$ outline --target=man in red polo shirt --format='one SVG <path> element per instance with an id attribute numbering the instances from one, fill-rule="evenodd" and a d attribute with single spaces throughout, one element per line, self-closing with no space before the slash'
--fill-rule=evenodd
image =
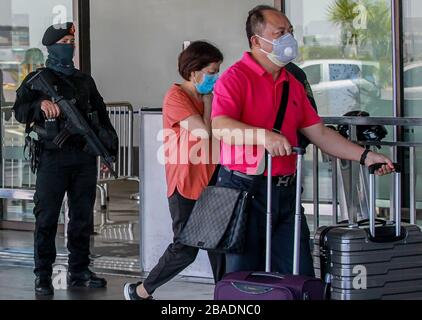
<path id="1" fill-rule="evenodd" d="M 246 24 L 247 34 L 251 50 L 245 53 L 242 59 L 231 67 L 222 75 L 215 88 L 212 114 L 214 134 L 221 140 L 221 158 L 222 168 L 219 173 L 218 185 L 228 187 L 249 190 L 252 182 L 251 174 L 258 172 L 258 166 L 262 161 L 265 149 L 273 156 L 273 177 L 272 200 L 273 224 L 272 271 L 292 274 L 293 264 L 294 213 L 295 207 L 295 172 L 296 156 L 292 154 L 292 146 L 298 146 L 298 132 L 302 134 L 326 153 L 345 160 L 359 161 L 367 166 L 377 163 L 387 163 L 379 170 L 378 175 L 391 173 L 394 167 L 389 158 L 367 150 L 345 139 L 336 132 L 324 126 L 308 98 L 303 84 L 287 71 L 285 66 L 295 59 L 298 51 L 297 44 L 292 34 L 292 27 L 287 17 L 275 8 L 267 6 L 258 6 L 251 11 Z M 266 179 L 262 179 L 253 197 L 246 238 L 246 248 L 243 254 L 227 254 L 227 272 L 257 270 L 264 270 L 266 193 Z M 310 234 L 304 214 L 303 217 L 300 262 L 300 273 L 306 275 L 313 276 L 314 272 L 309 241 Z M 287 80 L 289 84 L 288 102 L 283 124 L 279 134 L 272 131 L 280 105 L 284 84 Z"/>

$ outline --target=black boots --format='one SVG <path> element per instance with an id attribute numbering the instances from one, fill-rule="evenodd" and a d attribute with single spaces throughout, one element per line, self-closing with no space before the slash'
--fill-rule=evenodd
<path id="1" fill-rule="evenodd" d="M 97 275 L 89 270 L 85 271 L 76 273 L 72 272 L 69 271 L 67 277 L 67 284 L 69 288 L 76 287 L 101 288 L 105 288 L 107 286 L 107 282 L 104 278 L 100 278 L 96 276 Z"/>
<path id="2" fill-rule="evenodd" d="M 35 280 L 35 294 L 38 296 L 50 296 L 54 295 L 54 287 L 53 289 L 51 277 L 45 276 L 37 276 Z"/>
<path id="3" fill-rule="evenodd" d="M 105 288 L 107 285 L 107 281 L 103 278 L 97 277 L 95 273 L 94 273 L 89 270 L 84 271 L 76 273 L 72 272 L 68 272 L 67 277 L 67 287 L 70 288 L 78 287 L 95 288 Z M 38 275 L 35 280 L 35 294 L 38 296 L 54 296 L 54 289 L 52 283 L 52 277 L 43 275 L 42 276 Z"/>

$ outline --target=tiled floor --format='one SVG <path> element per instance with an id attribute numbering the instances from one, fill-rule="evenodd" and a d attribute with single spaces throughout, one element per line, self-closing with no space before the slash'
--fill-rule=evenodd
<path id="1" fill-rule="evenodd" d="M 21 267 L 14 267 L 0 266 L 0 300 L 36 300 L 34 293 L 33 282 L 34 278 L 31 268 Z M 135 282 L 139 279 L 107 275 L 103 275 L 108 281 L 108 289 L 83 289 L 61 290 L 55 290 L 54 300 L 124 300 L 122 290 L 124 283 L 129 282 Z M 196 283 L 180 279 L 176 279 L 160 288 L 154 293 L 154 298 L 158 300 L 212 300 L 214 286 L 206 283 Z"/>
<path id="2" fill-rule="evenodd" d="M 139 229 L 137 223 L 139 219 L 139 205 L 136 201 L 130 200 L 128 195 L 137 192 L 138 186 L 136 182 L 117 182 L 109 185 L 109 189 L 111 197 L 108 210 L 109 218 L 114 221 L 101 226 L 102 218 L 102 213 L 99 209 L 99 203 L 96 203 L 95 223 L 97 234 L 93 239 L 92 250 L 93 255 L 105 256 L 117 259 L 123 258 L 130 259 L 139 259 Z M 0 230 L 0 252 L 6 253 L 7 259 L 3 259 L 0 253 L 0 300 L 36 300 L 34 293 L 34 276 L 32 272 L 33 264 L 33 233 L 4 230 Z M 214 286 L 210 284 L 209 279 L 187 279 L 179 277 L 158 289 L 154 295 L 155 300 L 212 300 Z M 124 283 L 140 281 L 139 279 L 113 275 L 104 275 L 108 281 L 108 288 L 103 290 L 55 290 L 54 300 L 123 300 L 122 288 Z M 59 234 L 56 240 L 57 252 L 63 255 L 56 260 L 66 260 L 65 238 Z M 10 260 L 8 254 L 15 252 L 23 253 L 20 257 L 18 262 Z"/>
<path id="3" fill-rule="evenodd" d="M 97 194 L 97 201 L 95 207 L 94 218 L 96 235 L 92 237 L 91 248 L 92 254 L 97 255 L 116 257 L 122 257 L 136 259 L 139 257 L 139 206 L 138 202 L 130 199 L 129 195 L 137 192 L 139 187 L 137 182 L 133 181 L 118 181 L 109 184 L 110 200 L 108 203 L 107 213 L 100 209 L 99 194 Z M 15 250 L 16 249 L 27 251 L 33 249 L 33 232 L 17 232 L 5 230 L 0 230 L 0 250 L 6 248 Z M 66 253 L 65 240 L 63 234 L 58 234 L 56 240 L 56 248 L 59 253 Z M 105 221 L 106 216 L 111 221 Z M 27 221 L 33 221 L 33 218 Z"/>

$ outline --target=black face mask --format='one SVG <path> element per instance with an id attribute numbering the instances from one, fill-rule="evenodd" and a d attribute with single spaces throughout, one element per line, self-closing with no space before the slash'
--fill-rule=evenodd
<path id="1" fill-rule="evenodd" d="M 54 70 L 62 73 L 66 75 L 72 75 L 76 71 L 73 60 L 74 53 L 74 49 L 75 49 L 73 44 L 54 44 L 47 47 L 49 55 L 46 64 L 47 67 Z"/>

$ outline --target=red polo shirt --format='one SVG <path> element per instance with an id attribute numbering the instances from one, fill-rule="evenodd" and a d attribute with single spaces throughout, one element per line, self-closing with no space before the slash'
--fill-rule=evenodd
<path id="1" fill-rule="evenodd" d="M 260 65 L 255 60 L 250 53 L 246 52 L 241 60 L 232 66 L 221 76 L 216 85 L 214 91 L 212 118 L 216 118 L 220 116 L 226 116 L 252 126 L 272 130 L 280 105 L 284 81 L 290 81 L 289 100 L 281 131 L 293 147 L 298 145 L 298 130 L 320 123 L 320 119 L 308 99 L 303 85 L 292 75 L 283 68 L 277 81 Z M 221 163 L 231 169 L 245 173 L 252 174 L 257 172 L 257 168 L 263 158 L 264 150 L 263 146 L 236 146 L 228 145 L 222 142 L 221 149 Z M 276 157 L 273 161 L 273 176 L 294 174 L 296 170 L 296 155 L 286 157 Z"/>

